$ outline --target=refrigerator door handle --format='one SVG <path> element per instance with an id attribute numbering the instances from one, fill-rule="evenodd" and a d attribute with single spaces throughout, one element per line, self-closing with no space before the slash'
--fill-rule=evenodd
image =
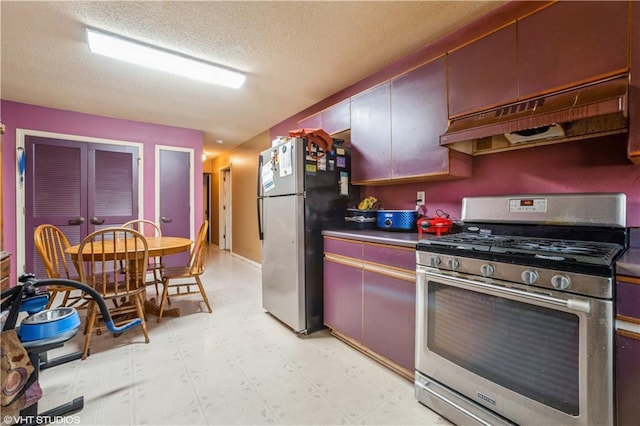
<path id="1" fill-rule="evenodd" d="M 261 212 L 262 202 L 263 198 L 261 194 L 261 172 L 263 164 L 263 160 L 260 154 L 258 163 L 257 180 L 257 217 L 259 238 L 261 241 L 264 240 L 264 236 L 262 224 L 262 217 Z"/>

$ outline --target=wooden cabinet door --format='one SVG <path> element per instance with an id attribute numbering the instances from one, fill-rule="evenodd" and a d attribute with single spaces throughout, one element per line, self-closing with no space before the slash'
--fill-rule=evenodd
<path id="1" fill-rule="evenodd" d="M 385 83 L 351 98 L 351 127 L 352 179 L 353 183 L 363 183 L 371 181 L 387 180 L 391 178 L 391 152 L 390 83 Z"/>
<path id="2" fill-rule="evenodd" d="M 411 371 L 415 369 L 415 281 L 407 281 L 381 273 L 364 270 L 363 316 L 363 343 L 369 348 Z"/>
<path id="3" fill-rule="evenodd" d="M 615 375 L 616 381 L 616 402 L 617 420 L 616 424 L 620 426 L 628 426 L 637 425 L 640 418 L 640 404 L 638 404 L 638 395 L 640 395 L 640 336 L 625 336 L 617 333 L 616 338 L 616 371 Z"/>
<path id="4" fill-rule="evenodd" d="M 350 99 L 346 99 L 328 108 L 306 118 L 298 122 L 299 128 L 321 128 L 330 134 L 341 132 L 350 129 Z"/>
<path id="5" fill-rule="evenodd" d="M 348 265 L 325 259 L 323 263 L 324 283 L 324 324 L 342 333 L 358 342 L 362 342 L 362 273 L 362 267 Z"/>
<path id="6" fill-rule="evenodd" d="M 532 15 L 526 17 L 518 22 L 518 51 L 519 97 L 524 98 L 583 83 L 619 73 L 627 70 L 628 45 L 628 23 L 629 3 L 620 1 L 577 2 L 569 1 L 560 1 Z"/>
<path id="7" fill-rule="evenodd" d="M 516 24 L 515 23 L 503 28 L 448 54 L 448 76 L 449 116 L 454 117 L 515 101 L 518 96 L 517 51 Z"/>
<path id="8" fill-rule="evenodd" d="M 322 127 L 321 124 L 321 118 L 320 113 L 317 113 L 302 120 L 298 122 L 298 128 L 310 128 L 314 129 Z"/>
<path id="9" fill-rule="evenodd" d="M 439 138 L 447 129 L 446 69 L 444 56 L 418 68 L 396 79 L 391 82 L 391 119 L 392 179 L 417 177 L 447 173 L 449 169 L 449 149 L 439 146 Z"/>
<path id="10" fill-rule="evenodd" d="M 350 99 L 346 99 L 321 112 L 320 114 L 321 118 L 321 126 L 327 133 L 332 134 L 346 130 L 350 128 Z"/>

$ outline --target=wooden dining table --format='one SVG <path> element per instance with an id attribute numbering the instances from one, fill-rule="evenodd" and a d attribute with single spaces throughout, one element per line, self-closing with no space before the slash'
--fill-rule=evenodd
<path id="1" fill-rule="evenodd" d="M 190 239 L 181 237 L 161 236 L 159 237 L 145 237 L 148 247 L 148 257 L 164 256 L 189 251 L 192 243 Z M 154 298 L 150 299 L 145 299 L 145 312 L 158 316 L 160 309 Z M 125 245 L 123 241 L 116 241 L 115 253 L 122 254 L 123 260 L 128 247 L 130 250 L 133 245 Z M 66 251 L 75 263 L 77 261 L 79 245 L 75 245 L 69 247 Z M 178 307 L 164 311 L 163 315 L 176 317 L 180 315 Z M 96 252 L 94 247 L 94 254 L 100 254 Z"/>

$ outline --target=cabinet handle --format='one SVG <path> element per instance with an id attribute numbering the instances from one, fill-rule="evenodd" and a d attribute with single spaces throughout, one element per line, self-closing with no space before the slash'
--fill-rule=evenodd
<path id="1" fill-rule="evenodd" d="M 94 217 L 91 218 L 91 224 L 98 225 L 100 225 L 104 223 L 106 221 L 103 219 L 99 219 L 99 218 L 94 216 Z"/>
<path id="2" fill-rule="evenodd" d="M 172 218 L 168 217 L 162 217 L 161 220 L 163 223 L 170 223 L 172 222 Z"/>
<path id="3" fill-rule="evenodd" d="M 81 217 L 75 217 L 77 218 L 69 219 L 68 224 L 71 225 L 80 225 L 84 223 L 85 222 L 85 218 Z"/>

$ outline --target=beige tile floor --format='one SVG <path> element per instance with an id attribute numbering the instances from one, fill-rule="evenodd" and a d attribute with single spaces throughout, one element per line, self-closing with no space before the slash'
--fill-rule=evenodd
<path id="1" fill-rule="evenodd" d="M 85 402 L 84 409 L 66 420 L 70 424 L 93 425 L 125 425 L 266 424 L 319 425 L 323 424 L 450 425 L 447 421 L 415 401 L 411 383 L 323 331 L 304 337 L 299 337 L 261 309 L 261 270 L 254 265 L 210 246 L 207 251 L 207 268 L 203 279 L 214 313 L 206 313 L 197 296 L 175 299 L 172 305 L 181 308 L 182 317 L 164 319 L 159 325 L 153 316 L 148 323 L 151 341 L 145 345 L 140 331 L 134 329 L 117 338 L 110 335 L 93 336 L 90 358 L 84 361 L 79 360 L 42 371 L 40 381 L 44 394 L 38 405 L 40 413 L 83 394 Z M 81 348 L 82 336 L 79 332 L 64 348 L 50 352 L 51 357 Z"/>

